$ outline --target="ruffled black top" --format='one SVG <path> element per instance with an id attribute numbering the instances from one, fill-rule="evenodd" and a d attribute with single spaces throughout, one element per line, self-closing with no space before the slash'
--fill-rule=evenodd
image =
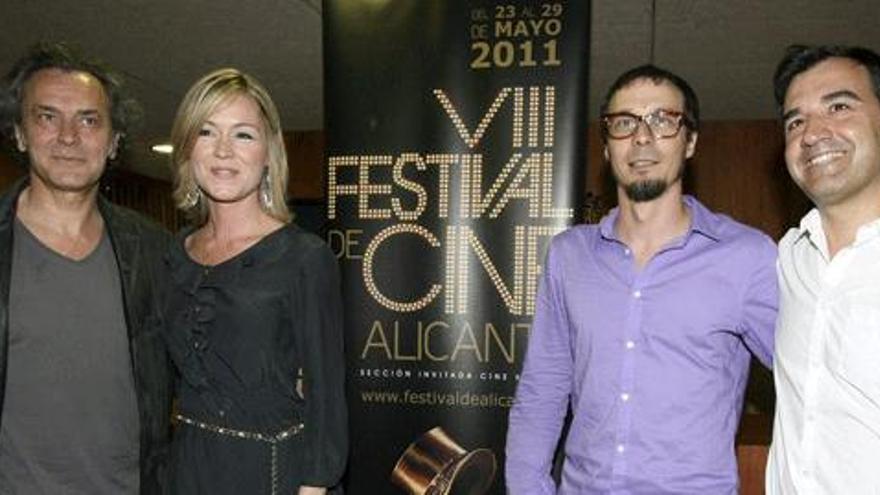
<path id="1" fill-rule="evenodd" d="M 173 493 L 270 493 L 270 462 L 279 470 L 273 474 L 282 493 L 292 493 L 298 485 L 333 486 L 343 473 L 347 449 L 347 439 L 340 287 L 337 261 L 327 246 L 317 237 L 291 224 L 270 234 L 240 254 L 218 265 L 207 266 L 194 262 L 184 250 L 184 241 L 193 229 L 181 231 L 166 259 L 173 279 L 167 312 L 169 351 L 178 370 L 178 410 L 182 415 L 208 424 L 270 436 L 302 422 L 304 429 L 295 437 L 278 443 L 274 454 L 265 442 L 238 438 L 183 424 L 177 428 L 172 452 L 171 485 Z"/>

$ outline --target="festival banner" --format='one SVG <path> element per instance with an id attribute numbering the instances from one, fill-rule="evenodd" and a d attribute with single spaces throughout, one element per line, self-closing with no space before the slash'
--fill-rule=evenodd
<path id="1" fill-rule="evenodd" d="M 351 449 L 345 492 L 352 494 L 472 494 L 504 492 L 503 459 L 507 419 L 529 335 L 538 279 L 549 238 L 574 223 L 584 187 L 587 115 L 587 82 L 590 1 L 388 0 L 324 0 L 324 42 L 328 241 L 340 260 L 344 290 Z"/>

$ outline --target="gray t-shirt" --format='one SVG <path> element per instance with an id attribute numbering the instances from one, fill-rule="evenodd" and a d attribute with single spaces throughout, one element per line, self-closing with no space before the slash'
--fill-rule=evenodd
<path id="1" fill-rule="evenodd" d="M 72 261 L 44 245 L 20 223 L 15 221 L 9 309 L 9 338 L 7 378 L 0 433 L 0 494 L 134 494 L 138 492 L 139 424 L 119 273 L 111 244 L 106 233 L 97 248 L 83 260 Z"/>

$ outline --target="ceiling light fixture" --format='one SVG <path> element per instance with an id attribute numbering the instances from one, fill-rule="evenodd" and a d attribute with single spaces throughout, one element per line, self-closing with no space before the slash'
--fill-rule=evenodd
<path id="1" fill-rule="evenodd" d="M 151 146 L 151 150 L 155 153 L 160 154 L 171 154 L 173 151 L 173 146 L 168 143 L 162 143 Z"/>

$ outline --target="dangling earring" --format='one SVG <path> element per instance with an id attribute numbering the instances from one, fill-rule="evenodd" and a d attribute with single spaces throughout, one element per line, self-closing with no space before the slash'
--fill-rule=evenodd
<path id="1" fill-rule="evenodd" d="M 200 188 L 195 184 L 186 194 L 182 205 L 184 209 L 192 209 L 198 205 L 202 198 L 202 193 Z"/>
<path id="2" fill-rule="evenodd" d="M 260 184 L 260 201 L 264 209 L 270 209 L 273 203 L 272 182 L 268 167 L 266 167 Z"/>

